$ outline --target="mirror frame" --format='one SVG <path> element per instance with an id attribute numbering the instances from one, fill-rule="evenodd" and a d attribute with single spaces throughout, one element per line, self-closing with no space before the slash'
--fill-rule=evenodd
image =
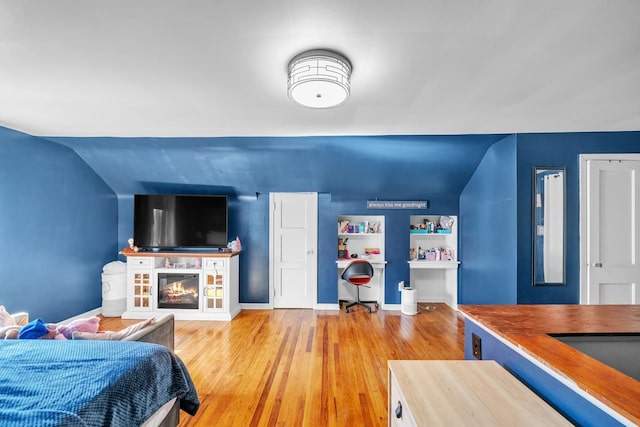
<path id="1" fill-rule="evenodd" d="M 566 285 L 566 228 L 567 224 L 566 219 L 566 182 L 567 178 L 566 171 L 566 167 L 560 166 L 534 166 L 532 172 L 532 286 Z M 538 228 L 538 223 L 541 218 L 544 223 L 544 209 L 538 202 L 538 174 L 545 171 L 556 171 L 563 175 L 562 192 L 561 216 L 563 236 L 562 237 L 562 276 L 560 281 L 553 281 L 539 280 L 538 277 L 541 274 L 544 280 L 544 269 L 541 273 L 539 269 L 545 268 L 541 265 L 542 261 L 538 254 L 544 255 L 544 246 L 539 237 Z"/>

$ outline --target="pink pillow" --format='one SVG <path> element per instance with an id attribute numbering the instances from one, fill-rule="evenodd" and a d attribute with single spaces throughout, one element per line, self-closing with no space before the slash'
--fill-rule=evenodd
<path id="1" fill-rule="evenodd" d="M 96 316 L 94 316 L 90 318 L 83 318 L 74 320 L 68 324 L 64 325 L 58 326 L 57 331 L 68 339 L 73 339 L 73 332 L 82 332 L 95 333 L 98 331 L 100 319 Z"/>

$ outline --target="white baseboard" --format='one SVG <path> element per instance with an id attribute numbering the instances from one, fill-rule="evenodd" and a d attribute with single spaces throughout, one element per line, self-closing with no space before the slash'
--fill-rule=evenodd
<path id="1" fill-rule="evenodd" d="M 315 310 L 340 310 L 340 305 L 338 304 L 315 304 L 313 308 Z"/>
<path id="2" fill-rule="evenodd" d="M 267 303 L 242 303 L 244 304 L 240 304 L 241 309 L 244 310 L 268 310 L 273 309 L 273 306 Z"/>

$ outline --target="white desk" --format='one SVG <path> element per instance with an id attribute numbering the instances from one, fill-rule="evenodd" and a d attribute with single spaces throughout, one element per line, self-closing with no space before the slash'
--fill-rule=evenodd
<path id="1" fill-rule="evenodd" d="M 360 286 L 360 299 L 364 301 L 377 301 L 382 308 L 384 297 L 384 286 L 385 288 L 384 273 L 385 267 L 387 262 L 383 259 L 365 259 L 371 263 L 374 268 L 374 275 L 368 287 Z M 350 284 L 341 278 L 343 270 L 355 259 L 349 260 L 343 260 L 341 259 L 336 261 L 338 272 L 338 297 L 339 301 L 343 300 L 354 301 L 356 298 L 356 287 Z"/>

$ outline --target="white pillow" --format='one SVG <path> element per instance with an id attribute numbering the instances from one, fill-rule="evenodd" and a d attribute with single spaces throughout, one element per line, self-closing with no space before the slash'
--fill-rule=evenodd
<path id="1" fill-rule="evenodd" d="M 0 305 L 0 327 L 8 326 L 12 326 L 16 325 L 15 319 L 7 312 L 6 308 L 2 305 Z"/>

